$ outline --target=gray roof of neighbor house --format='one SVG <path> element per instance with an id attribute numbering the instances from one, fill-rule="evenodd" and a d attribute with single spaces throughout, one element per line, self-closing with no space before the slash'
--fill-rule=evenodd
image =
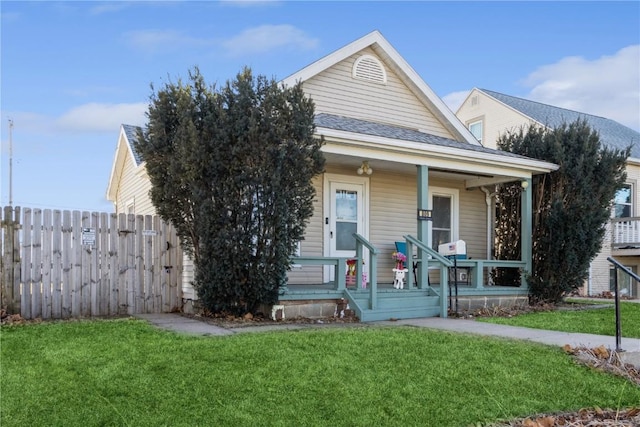
<path id="1" fill-rule="evenodd" d="M 570 123 L 580 119 L 586 120 L 592 129 L 596 130 L 599 134 L 602 142 L 611 148 L 618 149 L 625 149 L 631 145 L 631 157 L 640 158 L 640 133 L 633 130 L 613 120 L 597 116 L 566 109 L 524 99 L 515 97 L 484 89 L 477 89 L 525 115 L 546 126 L 552 128 L 558 127 L 564 123 Z"/>
<path id="2" fill-rule="evenodd" d="M 142 129 L 141 127 L 132 125 L 122 124 L 125 133 L 128 140 L 129 146 L 132 152 L 137 167 L 142 163 L 142 159 L 140 155 L 136 150 L 134 144 L 137 140 L 137 135 L 138 131 Z"/>
<path id="3" fill-rule="evenodd" d="M 525 158 L 524 156 L 471 144 L 429 134 L 416 130 L 358 119 L 324 113 L 320 113 L 315 116 L 314 121 L 317 127 L 320 127 L 350 132 L 382 137 L 422 143 L 472 151 L 492 154 L 515 158 Z"/>

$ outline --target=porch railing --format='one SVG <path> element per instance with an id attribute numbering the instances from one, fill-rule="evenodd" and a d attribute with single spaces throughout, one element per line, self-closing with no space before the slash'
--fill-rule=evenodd
<path id="1" fill-rule="evenodd" d="M 428 282 L 428 275 L 429 263 L 439 264 L 440 276 L 440 317 L 447 317 L 447 300 L 446 296 L 448 293 L 448 269 L 453 265 L 452 261 L 443 256 L 423 242 L 410 235 L 404 235 L 407 251 L 407 262 L 411 261 L 418 263 L 418 286 L 422 289 L 429 287 Z M 413 288 L 413 274 L 407 274 L 407 285 L 409 289 Z M 413 257 L 413 248 L 414 244 L 418 250 L 417 257 Z"/>
<path id="2" fill-rule="evenodd" d="M 364 249 L 368 249 L 368 260 L 369 270 L 369 286 L 367 287 L 369 295 L 369 306 L 368 308 L 373 310 L 377 308 L 377 259 L 378 251 L 371 243 L 358 233 L 354 233 L 353 235 L 356 241 L 356 257 L 357 261 L 356 268 L 356 284 L 361 284 L 362 282 L 363 271 Z M 355 303 L 355 298 L 350 299 Z M 346 294 L 349 294 L 348 289 Z"/>
<path id="3" fill-rule="evenodd" d="M 640 248 L 640 217 L 629 217 L 625 218 L 615 218 L 611 220 L 611 243 L 613 249 L 636 248 Z"/>

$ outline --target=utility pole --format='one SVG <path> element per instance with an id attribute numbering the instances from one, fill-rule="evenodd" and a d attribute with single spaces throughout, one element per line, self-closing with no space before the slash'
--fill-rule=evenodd
<path id="1" fill-rule="evenodd" d="M 9 206 L 12 206 L 13 202 L 12 191 L 12 165 L 13 149 L 12 138 L 13 120 L 8 118 L 9 124 Z"/>

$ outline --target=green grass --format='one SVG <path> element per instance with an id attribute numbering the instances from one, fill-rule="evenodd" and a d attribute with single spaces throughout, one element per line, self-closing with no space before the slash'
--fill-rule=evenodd
<path id="1" fill-rule="evenodd" d="M 509 318 L 499 317 L 492 317 L 478 318 L 477 320 L 485 322 L 550 330 L 616 336 L 615 309 L 613 304 L 607 304 L 607 308 L 594 308 L 571 311 L 561 310 L 523 314 Z M 632 338 L 640 338 L 640 303 L 620 302 L 621 333 L 623 337 Z"/>
<path id="2" fill-rule="evenodd" d="M 142 321 L 129 319 L 27 325 L 1 328 L 0 426 L 23 426 L 439 426 L 459 426 L 543 412 L 573 410 L 585 407 L 620 408 L 640 403 L 640 389 L 629 381 L 579 365 L 559 349 L 536 344 L 403 327 L 384 328 L 362 327 L 242 334 L 226 337 L 190 337 L 157 330 Z"/>

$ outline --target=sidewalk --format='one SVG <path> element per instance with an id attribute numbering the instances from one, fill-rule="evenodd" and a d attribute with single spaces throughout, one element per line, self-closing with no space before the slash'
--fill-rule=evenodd
<path id="1" fill-rule="evenodd" d="M 176 332 L 206 336 L 224 336 L 239 333 L 262 332 L 281 330 L 297 330 L 309 328 L 328 327 L 363 326 L 412 326 L 433 329 L 525 340 L 555 346 L 561 346 L 568 344 L 574 347 L 584 346 L 594 348 L 602 345 L 609 349 L 616 349 L 616 338 L 612 336 L 561 332 L 487 323 L 470 320 L 437 317 L 360 323 L 292 324 L 273 324 L 235 328 L 225 328 L 173 313 L 136 315 L 136 317 L 145 320 L 158 327 Z M 624 361 L 640 368 L 640 339 L 622 338 L 621 347 L 624 352 L 620 355 Z"/>

